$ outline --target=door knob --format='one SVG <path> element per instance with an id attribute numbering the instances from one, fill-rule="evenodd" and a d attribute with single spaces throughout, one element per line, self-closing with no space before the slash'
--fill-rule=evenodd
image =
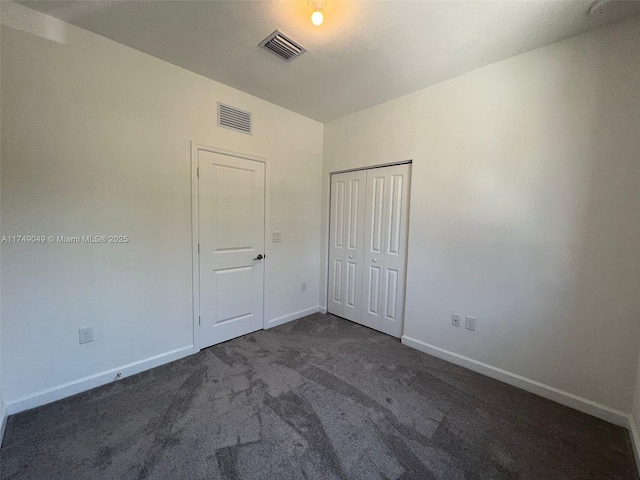
<path id="1" fill-rule="evenodd" d="M 261 254 L 260 254 L 255 258 L 252 260 L 261 260 L 266 257 Z"/>
<path id="2" fill-rule="evenodd" d="M 377 258 L 373 258 L 372 260 L 373 262 L 377 262 Z"/>
<path id="3" fill-rule="evenodd" d="M 349 258 L 352 259 L 353 257 L 353 255 L 349 255 Z"/>

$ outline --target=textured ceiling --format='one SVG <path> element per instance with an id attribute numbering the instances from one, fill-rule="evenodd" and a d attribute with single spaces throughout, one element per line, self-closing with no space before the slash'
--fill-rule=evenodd
<path id="1" fill-rule="evenodd" d="M 311 12 L 306 0 L 228 1 L 48 1 L 24 1 L 20 3 L 164 60 L 317 120 L 325 122 L 415 91 L 477 68 L 640 12 L 640 1 L 615 1 L 608 4 L 604 14 L 592 17 L 587 14 L 591 0 L 501 1 L 365 1 L 328 0 L 325 10 L 325 24 L 316 28 L 308 20 Z M 256 46 L 277 28 L 300 43 L 308 52 L 288 64 Z"/>

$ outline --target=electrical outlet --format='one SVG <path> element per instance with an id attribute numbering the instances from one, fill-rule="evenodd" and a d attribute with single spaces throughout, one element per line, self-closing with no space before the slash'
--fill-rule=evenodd
<path id="1" fill-rule="evenodd" d="M 82 344 L 86 343 L 93 342 L 93 334 L 92 327 L 88 327 L 80 329 L 79 330 L 79 343 Z"/>
<path id="2" fill-rule="evenodd" d="M 461 318 L 460 314 L 454 314 L 456 313 L 452 314 L 451 324 L 456 327 L 460 327 Z"/>
<path id="3" fill-rule="evenodd" d="M 468 330 L 475 331 L 476 329 L 476 317 L 466 316 L 465 319 L 465 328 Z"/>
<path id="4" fill-rule="evenodd" d="M 282 233 L 280 232 L 273 232 L 272 235 L 272 243 L 281 243 L 282 241 Z"/>
<path id="5" fill-rule="evenodd" d="M 302 291 L 306 291 L 307 287 L 307 282 L 305 281 L 306 282 L 301 282 L 301 289 Z"/>

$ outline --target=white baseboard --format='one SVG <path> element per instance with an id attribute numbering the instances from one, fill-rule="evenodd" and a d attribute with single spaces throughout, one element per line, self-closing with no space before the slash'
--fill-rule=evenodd
<path id="1" fill-rule="evenodd" d="M 192 345 L 174 350 L 139 361 L 128 364 L 56 386 L 7 402 L 6 409 L 6 415 L 11 415 L 26 410 L 37 407 L 98 387 L 116 380 L 117 373 L 121 373 L 121 379 L 179 359 L 194 353 L 194 349 Z"/>
<path id="2" fill-rule="evenodd" d="M 625 413 L 556 388 L 519 375 L 469 358 L 440 348 L 410 337 L 402 335 L 402 343 L 423 352 L 469 369 L 479 373 L 538 395 L 574 409 L 604 420 L 619 426 L 629 427 L 629 415 Z"/>
<path id="3" fill-rule="evenodd" d="M 283 316 L 273 319 L 268 321 L 264 328 L 269 329 L 289 322 L 317 312 L 319 311 L 320 307 L 316 306 L 311 308 L 299 311 Z"/>
<path id="4" fill-rule="evenodd" d="M 628 415 L 628 423 L 627 427 L 629 431 L 630 438 L 635 459 L 637 468 L 640 475 L 640 439 L 638 431 L 634 417 L 632 415 Z"/>
<path id="5" fill-rule="evenodd" d="M 0 446 L 1 448 L 2 444 L 6 427 L 7 419 L 8 416 L 6 406 L 4 402 L 0 398 Z"/>
<path id="6" fill-rule="evenodd" d="M 327 312 L 327 307 L 325 306 L 320 306 L 319 308 L 319 312 L 323 314 L 326 314 Z"/>

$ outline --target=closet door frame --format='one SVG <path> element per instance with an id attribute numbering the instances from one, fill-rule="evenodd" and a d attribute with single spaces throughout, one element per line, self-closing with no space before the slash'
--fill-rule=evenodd
<path id="1" fill-rule="evenodd" d="M 329 309 L 331 292 L 330 285 L 331 281 L 330 276 L 332 270 L 330 265 L 332 246 L 331 242 L 332 236 L 332 229 L 334 225 L 335 219 L 332 212 L 333 208 L 332 204 L 335 193 L 332 187 L 333 183 L 333 176 L 353 172 L 364 172 L 374 169 L 404 165 L 410 165 L 408 176 L 410 185 L 411 181 L 412 165 L 412 160 L 404 160 L 406 161 L 393 162 L 373 165 L 350 169 L 335 171 L 329 173 L 328 218 L 328 226 L 326 239 L 327 243 L 326 258 L 326 297 L 327 312 Z M 401 298 L 397 298 L 402 316 L 402 330 L 404 329 L 404 308 L 406 293 L 406 263 L 408 256 L 408 242 L 410 198 L 406 198 L 407 205 L 406 224 L 403 237 L 404 247 L 406 252 L 404 257 L 405 265 L 403 276 L 400 280 L 403 287 L 401 290 Z M 386 331 L 387 329 L 371 325 L 374 328 L 399 338 L 402 335 L 403 331 Z M 353 319 L 350 319 L 369 327 L 363 317 L 360 321 Z M 364 279 L 362 279 L 362 297 L 364 297 Z M 363 275 L 367 274 L 366 270 L 363 270 Z M 343 313 L 341 316 L 346 318 Z M 362 308 L 364 311 L 364 304 Z"/>

